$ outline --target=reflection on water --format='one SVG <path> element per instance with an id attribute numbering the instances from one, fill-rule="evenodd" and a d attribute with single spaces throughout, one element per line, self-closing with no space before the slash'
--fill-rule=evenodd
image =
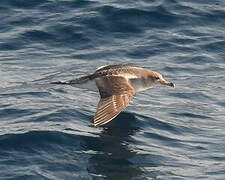
<path id="1" fill-rule="evenodd" d="M 117 179 L 117 178 L 129 180 L 130 179 L 135 179 L 142 174 L 142 170 L 134 165 L 130 160 L 135 157 L 137 153 L 129 149 L 129 144 L 132 140 L 131 136 L 141 129 L 135 126 L 136 119 L 134 115 L 129 113 L 121 113 L 118 117 L 105 127 L 100 136 L 95 142 L 86 142 L 91 144 L 86 144 L 93 148 L 93 143 L 95 143 L 94 147 L 98 150 L 99 153 L 95 154 L 89 159 L 90 167 L 88 170 L 91 173 L 102 175 L 106 179 Z"/>

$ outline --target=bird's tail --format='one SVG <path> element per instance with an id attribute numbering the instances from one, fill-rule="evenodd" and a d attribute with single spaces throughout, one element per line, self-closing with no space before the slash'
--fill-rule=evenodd
<path id="1" fill-rule="evenodd" d="M 88 89 L 92 91 L 97 91 L 97 87 L 95 82 L 93 78 L 95 77 L 92 75 L 88 75 L 86 76 L 85 76 L 78 78 L 67 81 L 59 81 L 51 82 L 51 84 L 64 85 L 69 85 L 80 88 Z"/>
<path id="2" fill-rule="evenodd" d="M 88 81 L 92 80 L 92 78 L 93 80 L 92 75 L 89 75 L 85 76 L 78 78 L 66 81 L 59 81 L 51 82 L 51 84 L 56 84 L 67 85 L 82 84 L 87 82 Z"/>
<path id="3" fill-rule="evenodd" d="M 67 81 L 57 81 L 53 82 L 50 82 L 50 84 L 54 84 L 63 85 L 69 85 L 69 82 Z"/>

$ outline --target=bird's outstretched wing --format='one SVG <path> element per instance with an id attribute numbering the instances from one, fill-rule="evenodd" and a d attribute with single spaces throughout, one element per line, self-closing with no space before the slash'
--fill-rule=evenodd
<path id="1" fill-rule="evenodd" d="M 98 105 L 96 115 L 95 113 L 94 120 L 94 125 L 96 126 L 100 126 L 107 123 L 117 116 L 117 115 L 127 107 L 132 97 L 135 93 L 134 89 L 126 78 L 119 76 L 107 76 L 99 78 L 96 82 L 101 98 Z"/>

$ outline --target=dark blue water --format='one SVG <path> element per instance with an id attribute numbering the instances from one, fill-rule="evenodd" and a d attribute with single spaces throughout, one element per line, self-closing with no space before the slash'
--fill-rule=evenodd
<path id="1" fill-rule="evenodd" d="M 225 1 L 213 0 L 142 0 L 138 1 L 92 0 L 1 0 L 0 7 L 0 141 L 0 179 L 7 180 L 90 180 L 129 180 L 134 179 L 163 180 L 194 179 L 221 180 L 225 179 L 225 11 Z M 98 94 L 77 88 L 50 85 L 49 82 L 57 80 L 68 80 L 83 75 L 88 72 L 94 72 L 96 68 L 103 65 L 121 63 L 131 63 L 157 71 L 163 74 L 166 79 L 176 84 L 176 88 L 155 88 L 136 95 L 129 107 L 107 126 L 95 128 L 92 122 L 98 100 Z"/>

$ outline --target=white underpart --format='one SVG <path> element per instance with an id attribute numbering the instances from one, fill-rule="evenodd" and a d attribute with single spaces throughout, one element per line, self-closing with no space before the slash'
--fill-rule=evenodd
<path id="1" fill-rule="evenodd" d="M 148 84 L 145 84 L 142 79 L 133 79 L 132 78 L 131 83 L 137 93 L 138 92 L 144 91 L 155 86 L 156 85 L 158 84 L 153 82 L 148 82 Z"/>
<path id="2" fill-rule="evenodd" d="M 72 84 L 72 86 L 79 88 L 86 89 L 92 91 L 98 92 L 98 90 L 95 80 L 91 80 L 87 81 L 85 83 L 79 84 Z"/>

